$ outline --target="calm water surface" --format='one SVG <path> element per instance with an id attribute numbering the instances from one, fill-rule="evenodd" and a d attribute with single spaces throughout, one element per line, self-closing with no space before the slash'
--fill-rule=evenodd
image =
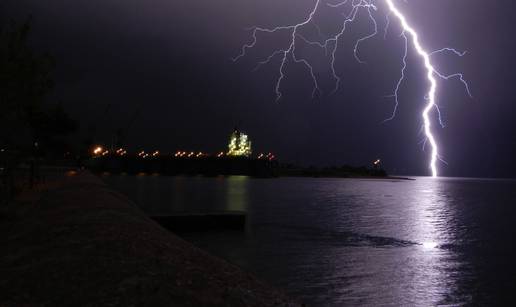
<path id="1" fill-rule="evenodd" d="M 442 179 L 418 178 L 414 181 L 297 178 L 257 179 L 245 177 L 221 177 L 103 176 L 104 180 L 127 195 L 149 214 L 169 214 L 175 212 L 204 212 L 230 210 L 242 210 L 248 212 L 246 231 L 181 234 L 184 238 L 213 253 L 252 272 L 312 306 L 355 306 L 359 305 L 388 306 L 484 305 L 488 306 L 516 304 L 516 219 L 516 181 L 501 180 L 447 178 Z"/>

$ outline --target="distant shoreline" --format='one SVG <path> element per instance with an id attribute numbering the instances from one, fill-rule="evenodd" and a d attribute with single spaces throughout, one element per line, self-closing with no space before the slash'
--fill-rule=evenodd
<path id="1" fill-rule="evenodd" d="M 346 176 L 321 176 L 299 175 L 284 175 L 282 176 L 278 176 L 278 178 L 284 178 L 288 177 L 293 178 L 326 178 L 333 179 L 331 178 L 340 179 L 355 179 L 376 180 L 395 180 L 414 181 L 417 179 L 403 176 L 360 176 L 356 175 Z"/>
<path id="2" fill-rule="evenodd" d="M 98 172 L 93 171 L 91 172 L 97 175 L 115 175 L 119 176 L 124 175 L 134 176 L 149 175 L 149 176 L 154 175 L 169 177 L 183 176 L 188 177 L 197 177 L 212 178 L 217 177 L 242 176 L 246 176 L 251 178 L 264 179 L 291 178 L 309 178 L 320 179 L 324 178 L 331 179 L 352 179 L 375 180 L 379 180 L 386 181 L 391 180 L 414 181 L 417 179 L 409 177 L 401 176 L 361 176 L 357 175 L 341 176 L 328 176 L 320 175 L 322 176 L 310 175 L 283 175 L 263 177 L 244 174 L 238 174 L 234 175 L 230 174 L 222 174 L 218 175 L 206 174 L 172 174 L 150 173 L 145 173 L 131 174 L 123 172 L 122 173 L 116 172 L 107 172 L 109 171 Z"/>

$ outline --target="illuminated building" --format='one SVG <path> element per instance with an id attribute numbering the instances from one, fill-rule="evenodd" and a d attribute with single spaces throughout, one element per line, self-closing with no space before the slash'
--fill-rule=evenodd
<path id="1" fill-rule="evenodd" d="M 246 134 L 240 132 L 236 127 L 230 137 L 230 141 L 228 147 L 228 151 L 227 155 L 235 157 L 239 156 L 242 157 L 249 157 L 251 154 L 251 142 Z"/>

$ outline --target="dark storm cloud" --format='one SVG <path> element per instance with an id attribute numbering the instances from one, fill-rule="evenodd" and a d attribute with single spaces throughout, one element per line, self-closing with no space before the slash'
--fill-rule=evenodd
<path id="1" fill-rule="evenodd" d="M 288 66 L 288 77 L 283 84 L 284 100 L 274 103 L 274 83 L 278 73 L 278 60 L 253 73 L 254 64 L 282 44 L 281 37 L 262 37 L 256 49 L 236 64 L 230 60 L 250 38 L 245 28 L 256 24 L 266 26 L 282 25 L 298 21 L 307 15 L 314 1 L 261 1 L 226 0 L 222 1 L 121 0 L 117 1 L 11 0 L 5 4 L 7 14 L 20 17 L 32 14 L 34 18 L 33 44 L 39 50 L 52 52 L 58 63 L 56 97 L 63 99 L 70 112 L 81 119 L 84 127 L 97 126 L 99 140 L 108 142 L 114 130 L 127 126 L 132 116 L 138 113 L 127 142 L 134 149 L 141 147 L 168 150 L 179 148 L 213 151 L 225 149 L 227 133 L 237 124 L 250 134 L 256 149 L 275 151 L 284 160 L 308 164 L 369 163 L 373 158 L 382 157 L 390 171 L 426 175 L 427 154 L 421 150 L 420 113 L 425 85 L 418 59 L 410 56 L 409 80 L 403 85 L 402 103 L 396 120 L 382 124 L 382 120 L 389 116 L 393 102 L 383 96 L 390 94 L 399 74 L 402 42 L 394 33 L 399 29 L 394 26 L 387 42 L 380 38 L 363 44 L 361 56 L 369 62 L 361 66 L 353 60 L 351 48 L 353 36 L 370 28 L 361 22 L 353 27 L 348 40 L 340 48 L 337 68 L 343 79 L 341 89 L 334 95 L 328 95 L 332 85 L 322 57 L 316 56 L 323 87 L 327 93 L 315 100 L 311 100 L 311 81 L 304 67 Z M 445 175 L 490 176 L 512 176 L 516 171 L 512 160 L 516 153 L 516 130 L 514 122 L 514 74 L 516 47 L 512 35 L 515 22 L 510 13 L 515 5 L 510 1 L 492 1 L 487 9 L 484 1 L 452 0 L 427 1 L 414 0 L 403 6 L 410 20 L 421 33 L 423 44 L 432 50 L 448 45 L 470 51 L 465 58 L 444 57 L 436 59 L 443 72 L 463 71 L 471 84 L 474 100 L 469 100 L 458 82 L 441 83 L 439 99 L 447 126 L 436 131 L 448 166 L 442 166 Z M 318 19 L 325 31 L 331 31 L 334 15 Z M 314 55 L 317 51 L 305 48 L 306 56 Z"/>

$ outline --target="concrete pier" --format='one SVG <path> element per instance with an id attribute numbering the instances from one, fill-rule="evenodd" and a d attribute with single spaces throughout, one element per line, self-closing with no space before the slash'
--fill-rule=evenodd
<path id="1" fill-rule="evenodd" d="M 235 211 L 237 212 L 216 212 L 197 214 L 177 214 L 165 216 L 151 216 L 151 219 L 167 229 L 178 233 L 187 232 L 200 232 L 222 230 L 239 230 L 244 231 L 246 222 L 246 212 Z"/>

